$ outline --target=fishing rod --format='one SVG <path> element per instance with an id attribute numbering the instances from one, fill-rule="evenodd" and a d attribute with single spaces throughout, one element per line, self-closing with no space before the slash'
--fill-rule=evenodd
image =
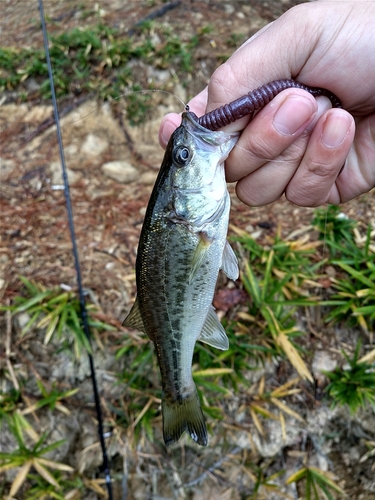
<path id="1" fill-rule="evenodd" d="M 43 0 L 38 0 L 45 52 L 51 93 L 59 152 L 61 163 L 64 192 L 68 221 L 77 280 L 80 308 L 81 324 L 88 342 L 91 344 L 91 336 L 85 299 L 85 295 L 82 284 L 82 279 L 79 256 L 75 232 L 72 206 L 63 145 L 59 115 L 54 85 L 53 74 L 48 43 L 48 37 L 44 12 Z M 103 420 L 93 356 L 88 352 L 92 384 L 97 418 L 98 422 L 98 432 L 102 453 L 103 467 L 109 500 L 113 500 L 112 487 L 109 463 L 104 436 Z"/>

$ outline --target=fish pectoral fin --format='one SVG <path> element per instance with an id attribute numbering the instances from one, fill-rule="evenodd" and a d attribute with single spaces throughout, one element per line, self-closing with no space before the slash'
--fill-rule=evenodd
<path id="1" fill-rule="evenodd" d="M 142 317 L 141 316 L 141 311 L 140 311 L 138 299 L 136 299 L 129 313 L 123 322 L 122 325 L 128 327 L 136 329 L 145 333 L 146 333 Z"/>
<path id="2" fill-rule="evenodd" d="M 199 241 L 194 254 L 192 261 L 192 267 L 189 276 L 189 284 L 191 284 L 197 272 L 203 263 L 207 254 L 207 252 L 212 242 L 212 240 L 203 232 L 198 233 Z"/>
<path id="3" fill-rule="evenodd" d="M 237 258 L 233 250 L 228 241 L 226 241 L 223 252 L 221 268 L 228 278 L 234 281 L 238 279 L 239 275 L 239 271 L 238 262 Z"/>
<path id="4" fill-rule="evenodd" d="M 213 306 L 211 306 L 208 313 L 207 317 L 198 340 L 211 346 L 221 350 L 228 350 L 229 346 L 229 341 L 225 331 L 216 314 Z"/>

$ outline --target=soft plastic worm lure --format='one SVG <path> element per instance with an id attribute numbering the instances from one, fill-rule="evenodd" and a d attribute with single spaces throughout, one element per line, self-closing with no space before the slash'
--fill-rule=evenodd
<path id="1" fill-rule="evenodd" d="M 342 104 L 338 97 L 329 90 L 317 87 L 310 87 L 296 81 L 288 79 L 282 79 L 273 81 L 261 86 L 245 95 L 231 102 L 213 110 L 198 118 L 198 123 L 202 126 L 210 130 L 215 131 L 246 116 L 251 115 L 256 111 L 260 110 L 267 104 L 277 95 L 284 90 L 290 88 L 297 88 L 307 91 L 315 97 L 324 96 L 328 98 L 331 102 L 333 107 L 338 108 L 342 108 Z"/>

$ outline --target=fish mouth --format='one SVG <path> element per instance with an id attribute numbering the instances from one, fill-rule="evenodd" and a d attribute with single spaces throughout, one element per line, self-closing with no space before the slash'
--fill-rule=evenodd
<path id="1" fill-rule="evenodd" d="M 215 146 L 222 146 L 227 143 L 235 139 L 237 140 L 239 136 L 239 132 L 230 133 L 219 131 L 214 132 L 206 128 L 199 124 L 197 116 L 193 112 L 187 111 L 182 113 L 182 125 L 186 128 L 189 133 L 195 136 L 198 132 L 200 138 L 206 143 Z"/>

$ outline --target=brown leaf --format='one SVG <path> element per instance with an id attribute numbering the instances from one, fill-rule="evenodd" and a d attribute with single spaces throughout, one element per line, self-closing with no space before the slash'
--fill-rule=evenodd
<path id="1" fill-rule="evenodd" d="M 327 288 L 331 287 L 332 283 L 331 279 L 327 277 L 328 278 L 322 278 L 318 280 L 319 285 L 323 288 Z"/>
<path id="2" fill-rule="evenodd" d="M 226 288 L 218 290 L 214 298 L 213 304 L 216 309 L 219 309 L 225 312 L 232 308 L 236 305 L 241 303 L 245 303 L 248 297 L 245 291 L 237 288 Z"/>

